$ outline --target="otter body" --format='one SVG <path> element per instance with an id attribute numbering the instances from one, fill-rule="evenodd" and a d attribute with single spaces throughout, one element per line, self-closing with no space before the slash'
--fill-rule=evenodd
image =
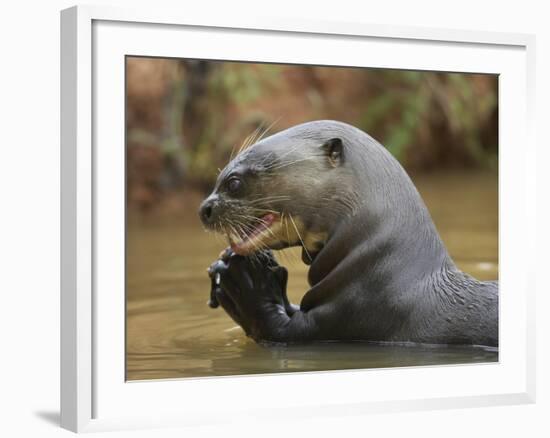
<path id="1" fill-rule="evenodd" d="M 333 121 L 315 121 L 296 126 L 260 141 L 242 152 L 223 169 L 212 193 L 201 206 L 200 215 L 206 226 L 228 235 L 231 247 L 210 269 L 214 297 L 234 320 L 255 340 L 277 342 L 341 341 L 355 340 L 485 345 L 498 346 L 498 282 L 481 282 L 462 272 L 453 263 L 438 234 L 427 209 L 412 182 L 402 167 L 385 148 L 365 133 L 349 125 Z M 289 303 L 286 296 L 287 271 L 277 264 L 269 250 L 301 245 L 303 261 L 310 265 L 308 280 L 311 287 L 305 294 L 299 307 Z"/>

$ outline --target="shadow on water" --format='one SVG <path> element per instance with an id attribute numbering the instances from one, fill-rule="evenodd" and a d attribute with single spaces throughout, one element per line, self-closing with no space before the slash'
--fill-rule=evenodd
<path id="1" fill-rule="evenodd" d="M 134 220 L 128 225 L 127 242 L 127 379 L 132 380 L 305 371 L 415 366 L 493 362 L 498 361 L 498 352 L 493 349 L 457 346 L 397 345 L 358 343 L 327 343 L 287 346 L 262 346 L 251 341 L 221 309 L 210 309 L 206 304 L 210 287 L 205 269 L 224 247 L 223 242 L 203 230 L 197 219 L 195 206 L 190 206 L 185 220 Z M 461 269 L 483 280 L 498 278 L 498 191 L 496 174 L 488 173 L 475 174 L 421 176 L 415 181 L 452 256 Z M 279 255 L 279 261 L 289 269 L 288 295 L 292 302 L 299 302 L 308 287 L 306 279 L 307 267 L 301 263 L 299 250 L 291 250 Z"/>

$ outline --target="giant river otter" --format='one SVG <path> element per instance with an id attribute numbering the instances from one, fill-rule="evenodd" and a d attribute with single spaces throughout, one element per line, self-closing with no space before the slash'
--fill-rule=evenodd
<path id="1" fill-rule="evenodd" d="M 315 121 L 296 126 L 259 141 L 242 151 L 221 172 L 212 193 L 201 205 L 200 217 L 207 228 L 226 234 L 231 246 L 209 269 L 213 284 L 212 306 L 219 302 L 228 314 L 257 342 L 370 341 L 468 344 L 498 346 L 498 282 L 480 282 L 457 269 L 440 238 L 428 211 L 415 187 L 402 167 L 383 146 L 361 130 L 344 123 L 333 121 Z M 289 304 L 286 295 L 287 271 L 276 263 L 271 251 L 292 246 L 302 246 L 302 260 L 310 265 L 308 280 L 311 287 L 305 294 L 299 307 Z"/>

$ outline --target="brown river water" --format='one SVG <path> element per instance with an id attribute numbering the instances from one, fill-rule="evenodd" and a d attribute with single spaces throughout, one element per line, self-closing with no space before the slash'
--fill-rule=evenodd
<path id="1" fill-rule="evenodd" d="M 289 346 L 260 346 L 245 336 L 243 332 L 221 309 L 210 309 L 206 303 L 211 289 L 206 269 L 225 246 L 222 239 L 204 231 L 196 215 L 197 205 L 188 205 L 185 217 L 129 217 L 127 235 L 127 308 L 126 359 L 128 380 L 136 380 L 288 372 L 493 362 L 498 360 L 498 353 L 491 349 L 451 346 L 403 346 L 360 343 L 331 343 Z M 498 174 L 489 172 L 423 174 L 413 178 L 430 211 L 442 238 L 458 267 L 479 279 L 498 279 Z M 277 253 L 279 261 L 289 269 L 288 296 L 297 304 L 308 288 L 306 279 L 307 267 L 301 263 L 299 250 L 286 250 Z"/>

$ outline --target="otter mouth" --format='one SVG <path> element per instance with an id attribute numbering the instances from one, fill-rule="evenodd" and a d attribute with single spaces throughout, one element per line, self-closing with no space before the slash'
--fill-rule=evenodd
<path id="1" fill-rule="evenodd" d="M 231 248 L 236 254 L 244 256 L 248 255 L 262 248 L 270 247 L 267 243 L 271 241 L 275 238 L 276 234 L 273 229 L 278 227 L 280 224 L 280 217 L 272 212 L 257 219 L 257 223 L 251 225 L 245 229 L 240 228 L 238 234 L 233 233 L 228 236 Z"/>

